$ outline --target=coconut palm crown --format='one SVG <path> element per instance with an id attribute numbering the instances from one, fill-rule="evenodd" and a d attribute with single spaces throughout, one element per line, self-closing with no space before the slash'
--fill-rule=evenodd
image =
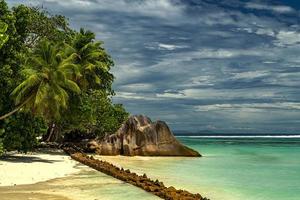
<path id="1" fill-rule="evenodd" d="M 95 36 L 92 32 L 81 29 L 74 38 L 71 45 L 66 44 L 65 53 L 68 56 L 73 54 L 77 54 L 76 63 L 79 67 L 81 75 L 76 81 L 80 87 L 84 90 L 90 88 L 105 89 L 109 89 L 110 84 L 113 80 L 113 75 L 109 72 L 110 68 L 113 64 L 113 62 L 108 54 L 104 50 L 101 46 L 103 44 L 100 42 L 94 42 Z"/>
<path id="2" fill-rule="evenodd" d="M 20 85 L 15 88 L 11 94 L 17 105 L 25 103 L 25 107 L 31 110 L 35 114 L 42 116 L 48 123 L 52 123 L 59 119 L 63 110 L 67 108 L 70 92 L 77 93 L 77 95 L 81 91 L 78 85 L 72 79 L 74 76 L 79 77 L 81 76 L 77 65 L 73 64 L 76 55 L 72 54 L 65 58 L 63 58 L 59 48 L 47 41 L 42 41 L 35 49 L 31 56 L 27 59 L 25 69 L 23 71 L 26 78 Z"/>

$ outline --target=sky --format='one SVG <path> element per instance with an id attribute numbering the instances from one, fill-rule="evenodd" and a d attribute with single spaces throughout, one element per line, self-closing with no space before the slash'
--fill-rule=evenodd
<path id="1" fill-rule="evenodd" d="M 62 14 L 69 18 L 71 26 L 76 29 L 83 27 L 96 33 L 98 39 L 104 41 L 104 46 L 115 62 L 113 72 L 116 78 L 113 86 L 116 94 L 113 98 L 114 103 L 122 103 L 131 114 L 144 114 L 155 120 L 165 120 L 175 132 L 230 133 L 300 133 L 300 1 L 296 0 L 266 0 L 262 1 L 256 0 L 145 0 L 84 0 L 7 0 L 11 6 L 21 4 L 42 6 L 54 14 Z"/>

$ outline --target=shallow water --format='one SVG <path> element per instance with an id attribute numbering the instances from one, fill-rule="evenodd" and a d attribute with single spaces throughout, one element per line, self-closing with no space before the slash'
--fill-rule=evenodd
<path id="1" fill-rule="evenodd" d="M 300 200 L 300 138 L 193 138 L 181 137 L 180 140 L 185 144 L 197 150 L 203 154 L 203 158 L 169 158 L 147 157 L 101 157 L 104 159 L 118 164 L 123 167 L 132 169 L 134 171 L 140 173 L 146 172 L 153 179 L 158 178 L 167 185 L 172 185 L 179 188 L 187 189 L 193 192 L 197 192 L 213 200 L 240 200 L 244 199 L 249 200 Z"/>

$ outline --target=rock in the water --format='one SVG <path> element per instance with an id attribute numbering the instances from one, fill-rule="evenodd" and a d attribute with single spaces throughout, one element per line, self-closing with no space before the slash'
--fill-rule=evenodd
<path id="1" fill-rule="evenodd" d="M 89 149 L 95 149 L 97 154 L 104 155 L 116 155 L 137 156 L 135 155 L 144 156 L 195 156 L 193 157 L 201 156 L 199 153 L 183 145 L 178 141 L 176 139 L 165 122 L 161 121 L 153 122 L 147 117 L 142 115 L 136 116 L 131 116 L 121 127 L 115 134 L 105 136 L 102 140 L 98 141 L 97 142 L 93 141 L 89 143 Z"/>

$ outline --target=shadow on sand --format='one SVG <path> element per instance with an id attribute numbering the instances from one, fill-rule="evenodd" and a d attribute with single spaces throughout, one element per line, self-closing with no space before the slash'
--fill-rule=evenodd
<path id="1" fill-rule="evenodd" d="M 0 156 L 0 161 L 3 161 L 15 163 L 32 163 L 37 162 L 44 163 L 48 163 L 63 162 L 60 160 L 56 160 L 44 159 L 33 155 L 27 154 L 23 154 L 27 156 L 18 155 L 14 155 L 14 153 L 9 153 L 5 155 L 1 157 Z M 39 149 L 35 152 L 37 152 L 40 154 L 60 155 L 66 155 L 62 150 L 56 149 L 48 149 L 44 148 L 46 149 Z"/>
<path id="2" fill-rule="evenodd" d="M 0 158 L 0 161 L 4 161 L 14 163 L 32 163 L 37 162 L 44 163 L 48 163 L 63 162 L 60 160 L 54 160 L 44 159 L 39 157 L 33 156 L 27 156 L 29 155 L 23 156 L 7 155 Z"/>

